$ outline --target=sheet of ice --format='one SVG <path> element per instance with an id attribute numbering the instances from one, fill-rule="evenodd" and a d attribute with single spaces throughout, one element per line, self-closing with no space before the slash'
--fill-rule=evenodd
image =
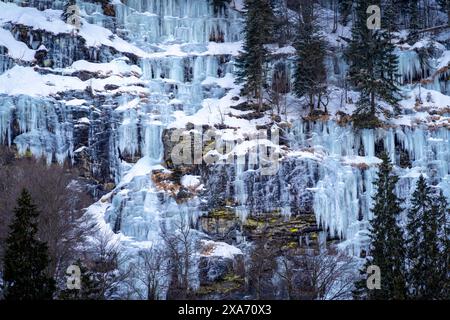
<path id="1" fill-rule="evenodd" d="M 130 183 L 132 179 L 136 177 L 150 175 L 154 167 L 154 163 L 153 163 L 151 158 L 149 157 L 144 157 L 140 159 L 139 159 L 137 163 L 131 168 L 121 180 L 119 186 L 124 185 Z"/>
<path id="2" fill-rule="evenodd" d="M 141 100 L 138 98 L 136 98 L 132 100 L 120 105 L 120 106 L 115 109 L 115 111 L 119 112 L 124 111 L 135 108 L 138 106 Z"/>
<path id="3" fill-rule="evenodd" d="M 445 50 L 440 58 L 439 58 L 437 67 L 435 68 L 438 70 L 444 68 L 450 68 L 450 50 L 446 50 L 446 52 Z"/>
<path id="4" fill-rule="evenodd" d="M 213 7 L 209 1 L 199 0 L 150 0 L 146 1 L 136 0 L 128 0 L 126 4 L 116 6 L 117 18 L 119 23 L 125 25 L 130 32 L 130 39 L 141 47 L 151 50 L 158 44 L 183 43 L 204 43 L 215 40 L 218 42 L 234 42 L 242 39 L 241 27 L 242 23 L 241 14 L 235 10 L 228 10 L 215 13 Z"/>
<path id="5" fill-rule="evenodd" d="M 231 7 L 235 8 L 236 10 L 243 11 L 244 9 L 244 0 L 231 0 Z"/>
<path id="6" fill-rule="evenodd" d="M 365 156 L 346 156 L 348 157 L 343 157 L 343 161 L 345 164 L 356 165 L 356 166 L 361 165 L 368 165 L 368 166 L 380 164 L 382 162 L 380 158 L 375 157 Z"/>

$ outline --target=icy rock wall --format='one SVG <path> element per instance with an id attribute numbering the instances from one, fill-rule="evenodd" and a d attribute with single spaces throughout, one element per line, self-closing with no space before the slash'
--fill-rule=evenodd
<path id="1" fill-rule="evenodd" d="M 143 59 L 142 66 L 144 73 L 143 79 L 150 80 L 149 86 L 159 92 L 166 95 L 172 101 L 168 102 L 189 114 L 194 113 L 200 106 L 205 94 L 202 81 L 209 77 L 221 78 L 233 71 L 231 59 L 229 55 L 218 52 L 210 52 L 207 45 L 210 41 L 218 43 L 239 41 L 242 37 L 241 30 L 241 15 L 233 10 L 226 10 L 215 13 L 209 1 L 199 0 L 182 1 L 166 0 L 154 0 L 148 1 L 132 0 L 123 5 L 117 3 L 116 7 L 118 24 L 122 26 L 127 38 L 134 43 L 145 49 L 158 53 L 161 49 L 157 45 L 169 45 L 180 44 L 179 51 L 169 51 L 165 54 Z M 220 91 L 212 93 L 210 97 L 216 97 L 224 93 Z"/>
<path id="2" fill-rule="evenodd" d="M 237 12 L 230 10 L 214 13 L 214 10 L 209 1 L 205 0 L 128 0 L 125 5 L 118 4 L 116 8 L 117 12 L 118 23 L 124 26 L 128 32 L 128 36 L 133 42 L 145 47 L 156 43 L 171 42 L 194 43 L 205 43 L 209 41 L 222 42 L 233 42 L 241 40 L 241 17 Z"/>
<path id="3" fill-rule="evenodd" d="M 7 55 L 7 48 L 4 47 L 0 45 L 0 74 L 10 69 L 14 66 L 14 59 Z"/>
<path id="4" fill-rule="evenodd" d="M 425 175 L 435 187 L 441 188 L 448 197 L 450 193 L 450 132 L 447 128 L 403 127 L 369 130 L 355 130 L 350 126 L 340 126 L 333 121 L 323 122 L 298 121 L 290 132 L 291 147 L 294 151 L 282 160 L 276 174 L 272 176 L 262 176 L 255 170 L 233 166 L 217 166 L 207 173 L 207 189 L 213 192 L 207 197 L 211 206 L 221 205 L 220 199 L 236 199 L 238 204 L 237 212 L 241 217 L 243 211 L 254 214 L 261 214 L 276 211 L 289 215 L 314 212 L 318 222 L 330 237 L 344 239 L 342 246 L 357 255 L 368 243 L 368 222 L 371 218 L 372 196 L 375 190 L 373 183 L 377 175 L 377 165 L 380 161 L 378 157 L 382 151 L 386 151 L 395 165 L 395 172 L 400 178 L 396 191 L 407 203 L 415 187 L 415 183 L 420 174 Z"/>
<path id="5" fill-rule="evenodd" d="M 92 62 L 108 62 L 123 55 L 117 52 L 112 48 L 104 46 L 92 47 L 86 47 L 84 39 L 78 36 L 69 34 L 60 34 L 56 35 L 51 33 L 40 30 L 33 30 L 24 26 L 7 24 L 2 27 L 11 31 L 14 37 L 27 45 L 30 49 L 37 50 L 41 50 L 44 54 L 37 61 L 38 65 L 45 67 L 62 68 L 70 66 L 75 61 L 80 60 L 84 60 Z"/>
<path id="6" fill-rule="evenodd" d="M 106 182 L 113 180 L 115 176 L 115 169 L 117 165 L 110 144 L 114 132 L 111 127 L 112 120 L 114 115 L 112 109 L 106 105 L 101 110 L 85 106 L 72 106 L 63 101 L 58 101 L 52 98 L 39 98 L 22 95 L 20 96 L 0 96 L 1 105 L 0 110 L 0 143 L 6 145 L 15 145 L 20 155 L 24 155 L 28 152 L 37 157 L 43 157 L 49 163 L 56 162 L 61 164 L 67 161 L 85 169 L 88 177 L 92 176 L 99 181 Z"/>
<path id="7" fill-rule="evenodd" d="M 450 74 L 448 66 L 448 51 L 443 48 L 435 48 L 435 52 L 431 55 L 425 52 L 419 53 L 422 48 L 417 50 L 412 49 L 404 50 L 396 49 L 396 53 L 398 57 L 398 69 L 397 71 L 399 76 L 398 80 L 400 84 L 409 86 L 413 85 L 414 86 L 423 85 L 425 88 L 438 91 L 444 94 L 449 94 L 450 83 L 448 79 Z"/>
<path id="8" fill-rule="evenodd" d="M 88 92 L 62 92 L 54 98 L 20 97 L 2 99 L 0 132 L 2 143 L 15 144 L 22 155 L 28 150 L 36 156 L 44 156 L 48 162 L 57 161 L 61 163 L 66 160 L 87 166 L 97 180 L 105 182 L 120 178 L 120 147 L 124 153 L 148 155 L 159 159 L 159 153 L 152 148 L 159 143 L 161 132 L 158 120 L 153 121 L 151 115 L 156 107 L 149 104 L 144 111 L 150 114 L 139 122 L 139 134 L 129 137 L 134 128 L 127 129 L 133 120 L 132 112 L 113 111 L 114 107 L 122 103 L 121 98 L 94 96 Z M 124 56 L 111 47 L 103 46 L 94 46 L 86 47 L 84 39 L 76 35 L 63 33 L 55 34 L 16 24 L 6 24 L 1 27 L 10 32 L 15 39 L 27 45 L 30 49 L 44 52 L 36 63 L 42 67 L 51 67 L 56 69 L 68 67 L 75 61 L 84 60 L 91 62 L 108 62 L 117 57 Z M 57 1 L 15 1 L 22 6 L 32 6 L 41 10 L 62 8 L 62 4 Z M 99 2 L 78 1 L 82 14 L 88 13 L 94 16 L 101 16 Z M 2 51 L 0 62 L 2 72 L 14 66 L 14 61 Z M 72 99 L 85 101 L 79 104 L 68 106 L 66 102 Z M 42 73 L 61 72 L 61 70 L 37 69 Z M 130 63 L 137 63 L 136 57 L 132 56 Z M 24 126 L 22 119 L 27 119 Z M 133 145 L 140 145 L 136 149 Z M 171 109 L 166 107 L 168 113 Z"/>
<path id="9" fill-rule="evenodd" d="M 119 97 L 95 97 L 86 92 L 62 92 L 56 96 L 56 101 L 50 98 L 26 98 L 15 99 L 12 107 L 6 99 L 1 111 L 1 134 L 2 142 L 10 144 L 16 142 L 16 136 L 20 133 L 18 148 L 24 153 L 28 147 L 37 156 L 45 156 L 48 161 L 71 159 L 86 161 L 91 162 L 94 176 L 102 181 L 112 179 L 118 182 L 122 175 L 120 161 L 125 159 L 134 162 L 145 155 L 157 162 L 162 157 L 161 133 L 164 126 L 170 122 L 170 115 L 175 110 L 183 110 L 190 114 L 196 111 L 201 104 L 204 97 L 221 97 L 225 90 L 210 85 L 202 86 L 202 81 L 209 77 L 222 77 L 233 70 L 230 54 L 208 53 L 208 45 L 187 43 L 182 46 L 183 56 L 174 56 L 169 52 L 158 57 L 145 59 L 139 62 L 133 55 L 130 63 L 140 63 L 143 70 L 143 78 L 151 94 L 133 105 L 136 96 L 123 94 Z M 40 50 L 44 52 L 37 63 L 43 67 L 50 67 L 58 70 L 37 69 L 40 73 L 59 72 L 79 60 L 104 63 L 122 55 L 111 47 L 99 46 L 86 47 L 82 38 L 76 35 L 62 33 L 54 34 L 20 25 L 7 24 L 2 27 L 11 32 L 13 37 L 33 50 Z M 172 37 L 178 28 L 185 28 L 183 24 L 191 20 L 202 21 L 208 25 L 208 18 L 216 19 L 215 26 L 228 30 L 232 24 L 237 28 L 238 13 L 230 10 L 214 13 L 211 6 L 204 1 L 191 2 L 159 1 L 128 1 L 126 9 L 133 13 L 139 12 L 148 17 L 158 14 L 160 18 L 168 20 L 178 12 L 177 25 L 174 30 L 166 30 L 164 34 Z M 32 119 L 35 116 L 26 114 L 32 110 L 24 107 L 27 99 L 36 106 L 33 110 L 39 117 L 45 118 L 50 109 L 61 117 L 74 113 L 73 118 L 68 119 L 64 126 L 65 134 L 62 142 L 55 138 L 54 125 L 46 124 L 41 120 L 35 127 L 12 130 L 17 116 L 23 114 Z M 102 4 L 98 1 L 77 1 L 83 17 L 91 23 L 102 24 Z M 40 10 L 53 9 L 62 9 L 62 1 L 10 1 L 20 5 L 34 7 Z M 14 61 L 6 55 L 6 51 L 0 56 L 1 72 L 14 66 Z M 129 21 L 125 19 L 120 26 L 150 43 L 150 40 L 135 32 L 133 18 Z M 80 99 L 85 100 L 79 105 L 65 106 L 65 100 Z M 53 138 L 35 135 L 44 129 L 52 134 Z M 186 16 L 181 14 L 185 8 L 189 14 Z M 86 110 L 95 110 L 93 117 Z M 195 32 L 200 33 L 206 30 L 200 28 Z M 117 4 L 117 11 L 123 4 Z M 207 37 L 204 41 L 214 40 Z M 238 35 L 237 31 L 230 39 Z"/>
<path id="10" fill-rule="evenodd" d="M 42 156 L 46 158 L 48 163 L 55 161 L 62 163 L 65 159 L 73 157 L 73 124 L 71 110 L 63 105 L 50 100 L 35 99 L 27 96 L 19 96 L 17 97 L 1 97 L 2 103 L 2 107 L 0 110 L 0 138 L 2 143 L 10 145 L 14 143 L 17 147 L 19 154 L 24 155 L 29 149 L 35 156 Z"/>
<path id="11" fill-rule="evenodd" d="M 216 90 L 209 85 L 204 85 L 203 81 L 209 77 L 221 78 L 232 71 L 231 55 L 218 52 L 209 52 L 208 42 L 212 41 L 219 42 L 236 41 L 240 40 L 240 17 L 236 12 L 229 10 L 215 13 L 208 1 L 167 0 L 149 1 L 137 1 L 131 0 L 124 4 L 116 4 L 117 20 L 126 38 L 155 55 L 143 59 L 140 64 L 143 72 L 142 80 L 146 81 L 150 94 L 143 99 L 125 98 L 114 112 L 113 130 L 110 149 L 115 153 L 114 157 L 137 163 L 132 166 L 119 161 L 116 179 L 117 186 L 111 195 L 111 205 L 106 212 L 107 222 L 118 232 L 132 239 L 137 246 L 141 243 L 155 243 L 159 241 L 161 222 L 170 223 L 181 215 L 192 216 L 196 203 L 176 204 L 172 198 L 157 190 L 151 177 L 153 169 L 160 169 L 164 148 L 161 135 L 164 129 L 172 120 L 172 113 L 177 110 L 182 110 L 187 114 L 192 114 L 199 108 L 205 96 L 218 98 L 224 94 L 223 90 Z M 160 53 L 166 46 L 179 45 L 175 52 Z"/>
<path id="12" fill-rule="evenodd" d="M 4 2 L 9 2 L 14 3 L 20 6 L 33 7 L 39 10 L 54 9 L 62 9 L 64 5 L 64 1 L 62 0 L 1 0 Z"/>
<path id="13" fill-rule="evenodd" d="M 221 90 L 206 90 L 207 86 L 201 84 L 207 77 L 222 78 L 228 73 L 233 71 L 232 61 L 230 55 L 191 55 L 186 57 L 168 56 L 167 57 L 143 59 L 142 64 L 142 68 L 144 73 L 143 79 L 149 81 L 152 92 L 164 95 L 168 104 L 186 112 L 187 114 L 191 114 L 198 110 L 204 98 L 221 98 L 225 93 Z"/>
<path id="14" fill-rule="evenodd" d="M 450 193 L 449 159 L 450 143 L 450 131 L 446 128 L 437 128 L 433 130 L 426 128 L 396 127 L 398 128 L 354 131 L 349 127 L 341 127 L 331 122 L 319 124 L 299 124 L 297 137 L 301 145 L 306 142 L 310 147 L 322 148 L 326 155 L 319 171 L 319 180 L 314 190 L 314 211 L 317 218 L 332 236 L 338 236 L 351 242 L 358 250 L 358 246 L 366 240 L 367 223 L 372 217 L 370 209 L 372 205 L 371 197 L 374 191 L 373 181 L 376 177 L 376 157 L 384 150 L 388 152 L 400 178 L 397 190 L 399 196 L 407 200 L 412 192 L 415 185 L 415 181 L 421 173 L 430 178 L 433 184 L 442 188 L 447 195 Z"/>

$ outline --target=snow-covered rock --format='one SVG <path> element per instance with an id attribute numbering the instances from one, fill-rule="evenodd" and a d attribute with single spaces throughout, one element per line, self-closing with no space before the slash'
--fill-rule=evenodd
<path id="1" fill-rule="evenodd" d="M 216 242 L 208 240 L 202 240 L 202 248 L 200 252 L 199 273 L 200 284 L 202 285 L 222 280 L 227 276 L 232 275 L 243 276 L 244 270 L 244 258 L 241 250 L 224 242 Z"/>

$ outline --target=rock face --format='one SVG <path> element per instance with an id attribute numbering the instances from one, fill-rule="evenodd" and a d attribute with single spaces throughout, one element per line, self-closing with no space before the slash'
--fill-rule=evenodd
<path id="1" fill-rule="evenodd" d="M 207 285 L 217 281 L 222 281 L 231 274 L 240 277 L 244 277 L 244 256 L 241 250 L 224 242 L 202 241 L 202 248 L 200 252 L 199 273 L 200 285 Z"/>
<path id="2" fill-rule="evenodd" d="M 199 287 L 197 294 L 200 299 L 210 299 L 237 298 L 242 295 L 245 290 L 244 283 L 245 271 L 244 256 L 241 250 L 224 242 L 216 242 L 208 240 L 201 240 L 202 246 L 200 251 L 200 255 L 198 267 L 199 273 Z"/>
<path id="3" fill-rule="evenodd" d="M 283 215 L 279 212 L 266 212 L 258 215 L 254 214 L 249 215 L 244 221 L 236 215 L 234 207 L 226 207 L 213 209 L 199 218 L 198 228 L 216 241 L 224 241 L 228 243 L 240 243 L 245 239 L 249 241 L 255 241 L 262 237 L 268 238 L 270 243 L 280 248 L 289 248 L 303 246 L 315 246 L 319 245 L 319 233 L 323 230 L 318 226 L 314 214 L 299 214 L 295 216 L 288 217 Z"/>
<path id="4" fill-rule="evenodd" d="M 413 48 L 399 51 L 401 82 L 412 83 L 424 74 L 432 76 L 420 91 L 412 92 L 413 107 L 407 107 L 402 116 L 384 128 L 357 130 L 351 126 L 349 113 L 318 111 L 308 117 L 282 121 L 284 116 L 270 114 L 268 105 L 263 106 L 266 113 L 256 114 L 252 105 L 241 98 L 239 87 L 235 85 L 234 61 L 242 40 L 242 13 L 234 8 L 242 1 L 231 1 L 231 6 L 215 8 L 206 0 L 134 0 L 124 1 L 90 0 L 77 1 L 83 23 L 79 31 L 60 20 L 64 1 L 42 0 L 0 2 L 0 38 L 9 40 L 0 46 L 0 143 L 15 147 L 20 155 L 31 153 L 50 162 L 68 162 L 78 167 L 82 176 L 89 178 L 96 187 L 93 194 L 101 200 L 90 208 L 101 223 L 127 239 L 125 250 L 160 241 L 161 226 L 167 224 L 173 233 L 180 218 L 187 216 L 201 238 L 206 237 L 199 259 L 200 292 L 206 298 L 238 297 L 243 287 L 244 255 L 240 248 L 264 235 L 280 248 L 317 246 L 321 241 L 332 240 L 342 241 L 342 247 L 356 255 L 367 246 L 368 222 L 371 218 L 373 186 L 381 151 L 387 151 L 400 177 L 397 192 L 404 199 L 411 193 L 418 175 L 425 174 L 433 185 L 440 188 L 450 198 L 450 137 L 447 101 L 443 95 L 449 93 L 448 68 L 442 58 L 439 71 L 425 70 Z M 210 129 L 220 133 L 220 137 L 199 142 L 205 158 L 198 163 L 175 163 L 172 152 L 185 140 L 172 139 L 174 135 L 194 137 L 197 133 L 206 134 Z M 252 163 L 254 140 L 268 140 L 273 128 L 281 130 L 280 142 L 275 147 L 277 169 L 271 174 L 263 174 L 263 160 Z M 276 48 L 271 63 L 279 76 L 272 72 L 267 76 L 280 82 L 271 83 L 287 93 L 293 58 L 289 47 Z M 330 83 L 338 87 L 347 65 L 339 52 L 326 64 L 330 70 Z M 185 154 L 196 160 L 194 138 Z M 266 134 L 268 139 L 251 139 L 259 129 Z M 183 181 L 183 177 L 196 177 L 195 185 Z M 229 161 L 223 164 L 205 161 L 224 158 Z M 216 150 L 216 144 L 225 146 L 225 150 Z M 407 118 L 417 112 L 418 118 Z"/>

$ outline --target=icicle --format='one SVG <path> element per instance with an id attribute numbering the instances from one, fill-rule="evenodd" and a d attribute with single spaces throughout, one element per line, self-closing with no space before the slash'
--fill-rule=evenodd
<path id="1" fill-rule="evenodd" d="M 424 73 L 427 74 L 426 65 L 422 66 L 418 53 L 414 50 L 410 50 L 402 51 L 397 49 L 396 51 L 399 58 L 398 72 L 399 74 L 399 80 L 401 84 L 408 84 L 412 83 L 416 79 L 420 79 L 424 77 Z"/>
<path id="2" fill-rule="evenodd" d="M 210 41 L 223 42 L 233 42 L 238 41 L 242 38 L 240 14 L 233 10 L 228 10 L 215 15 L 212 6 L 208 1 L 200 0 L 129 0 L 126 5 L 120 4 L 116 5 L 117 17 L 118 21 L 130 31 L 129 36 L 134 42 L 143 46 L 148 46 L 153 43 L 172 42 L 177 41 L 193 43 L 205 43 Z"/>
<path id="3" fill-rule="evenodd" d="M 248 195 L 245 184 L 245 177 L 244 179 L 245 171 L 245 158 L 243 159 L 241 158 L 236 161 L 235 168 L 236 172 L 235 173 L 235 179 L 234 183 L 235 193 L 235 200 L 237 205 L 236 210 L 237 215 L 242 221 L 246 220 L 249 213 L 247 207 L 247 201 Z"/>
<path id="4" fill-rule="evenodd" d="M 0 142 L 10 144 L 14 142 L 20 155 L 25 155 L 29 150 L 35 157 L 44 157 L 49 164 L 54 160 L 61 164 L 68 158 L 73 156 L 73 133 L 74 127 L 70 108 L 51 100 L 34 98 L 26 96 L 19 96 L 17 97 L 5 97 L 0 106 Z M 12 124 L 15 119 L 18 124 L 18 134 L 12 142 Z"/>

